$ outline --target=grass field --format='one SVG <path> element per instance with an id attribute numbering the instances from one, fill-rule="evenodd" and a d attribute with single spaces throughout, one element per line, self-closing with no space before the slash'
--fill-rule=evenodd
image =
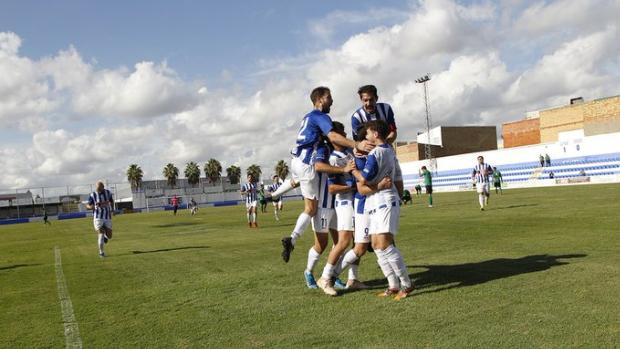
<path id="1" fill-rule="evenodd" d="M 302 202 L 287 203 L 282 222 L 275 222 L 271 213 L 259 216 L 260 229 L 247 229 L 242 206 L 203 209 L 193 218 L 185 211 L 175 218 L 168 212 L 115 216 L 115 238 L 107 245 L 108 259 L 99 259 L 91 219 L 53 221 L 52 227 L 34 223 L 0 227 L 0 348 L 59 348 L 65 346 L 62 314 L 56 282 L 54 247 L 61 249 L 63 270 L 82 342 L 86 348 L 169 348 L 218 347 L 281 348 L 305 347 L 450 348 L 608 348 L 620 346 L 620 185 L 594 185 L 505 191 L 503 196 L 492 195 L 489 210 L 479 212 L 475 192 L 435 194 L 435 208 L 426 208 L 423 200 L 414 197 L 415 205 L 403 207 L 397 243 L 419 288 L 412 297 L 398 302 L 374 296 L 386 285 L 372 253 L 363 258 L 360 273 L 376 289 L 349 293 L 331 299 L 319 290 L 306 290 L 302 274 L 313 235 L 308 231 L 299 242 L 288 265 L 280 260 L 280 238 L 290 232 Z M 315 275 L 323 268 L 323 256 Z"/>

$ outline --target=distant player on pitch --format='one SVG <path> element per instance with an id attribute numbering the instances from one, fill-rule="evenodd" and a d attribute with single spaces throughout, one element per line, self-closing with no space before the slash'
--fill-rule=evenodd
<path id="1" fill-rule="evenodd" d="M 426 193 L 427 194 L 429 199 L 429 203 L 428 207 L 433 207 L 433 199 L 432 195 L 433 191 L 432 184 L 432 175 L 430 171 L 428 170 L 426 166 L 422 166 L 420 172 L 420 177 L 423 177 Z"/>
<path id="2" fill-rule="evenodd" d="M 258 201 L 258 194 L 257 181 L 252 174 L 247 174 L 247 183 L 243 184 L 240 191 L 245 198 L 246 208 L 246 214 L 248 223 L 248 227 L 253 228 L 251 227 L 258 228 L 257 221 L 257 212 L 256 212 Z"/>
<path id="3" fill-rule="evenodd" d="M 493 175 L 493 170 L 491 166 L 484 162 L 484 156 L 478 156 L 477 158 L 478 162 L 473 169 L 472 174 L 472 180 L 474 180 L 476 185 L 476 189 L 479 198 L 480 210 L 483 211 L 488 204 L 488 201 L 490 196 L 489 181 L 489 176 Z"/>
<path id="4" fill-rule="evenodd" d="M 99 256 L 102 258 L 107 256 L 104 251 L 104 246 L 112 237 L 112 212 L 114 203 L 112 194 L 109 190 L 105 189 L 102 181 L 98 181 L 96 184 L 96 190 L 90 194 L 86 208 L 93 211 L 93 220 L 94 228 L 98 235 Z"/>
<path id="5" fill-rule="evenodd" d="M 500 195 L 503 195 L 502 186 L 503 180 L 501 172 L 495 167 L 493 167 L 493 178 L 494 186 L 496 194 L 498 194 L 498 189 Z"/>
<path id="6" fill-rule="evenodd" d="M 280 221 L 280 212 L 282 211 L 283 207 L 283 201 L 281 196 L 276 198 L 272 198 L 272 202 L 274 207 L 274 214 L 276 221 Z M 272 194 L 277 191 L 277 190 L 282 184 L 282 182 L 277 174 L 272 177 L 273 183 L 267 187 L 267 191 Z"/>

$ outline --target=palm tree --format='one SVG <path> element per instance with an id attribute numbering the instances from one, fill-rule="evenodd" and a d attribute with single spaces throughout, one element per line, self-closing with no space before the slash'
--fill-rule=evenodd
<path id="1" fill-rule="evenodd" d="M 219 161 L 215 159 L 211 158 L 211 160 L 210 158 L 206 164 L 205 162 L 204 169 L 205 175 L 209 180 L 212 183 L 214 183 L 221 177 L 222 167 Z"/>
<path id="2" fill-rule="evenodd" d="M 285 180 L 289 173 L 289 169 L 288 166 L 284 160 L 279 160 L 275 168 L 275 172 L 278 177 L 282 180 Z"/>
<path id="3" fill-rule="evenodd" d="M 176 182 L 179 175 L 179 171 L 178 168 L 171 163 L 169 163 L 164 167 L 163 171 L 163 175 L 167 180 L 167 182 L 168 186 L 173 187 L 176 185 Z"/>
<path id="4" fill-rule="evenodd" d="M 253 164 L 249 166 L 246 171 L 247 175 L 252 175 L 254 179 L 254 180 L 259 181 L 259 179 L 262 173 L 261 167 L 255 164 Z"/>
<path id="5" fill-rule="evenodd" d="M 131 164 L 127 170 L 126 174 L 127 178 L 130 183 L 132 190 L 133 191 L 134 191 L 141 186 L 143 176 L 143 172 L 141 168 L 136 164 Z"/>
<path id="6" fill-rule="evenodd" d="M 238 166 L 232 165 L 226 169 L 227 174 L 227 178 L 228 178 L 231 184 L 238 184 L 241 176 L 241 170 Z"/>
<path id="7" fill-rule="evenodd" d="M 191 162 L 187 164 L 184 172 L 185 176 L 186 177 L 189 184 L 193 186 L 199 183 L 200 175 L 201 172 L 199 167 L 194 161 Z"/>

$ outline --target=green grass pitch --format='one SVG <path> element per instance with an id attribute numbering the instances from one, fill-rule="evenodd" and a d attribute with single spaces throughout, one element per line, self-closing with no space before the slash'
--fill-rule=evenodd
<path id="1" fill-rule="evenodd" d="M 56 281 L 53 247 L 60 247 L 64 274 L 84 348 L 294 348 L 298 347 L 371 348 L 608 348 L 620 346 L 620 185 L 593 185 L 550 188 L 505 190 L 503 196 L 492 195 L 489 210 L 480 213 L 475 192 L 435 194 L 435 208 L 426 208 L 426 197 L 414 197 L 414 205 L 402 207 L 400 231 L 396 239 L 418 288 L 413 297 L 398 302 L 374 296 L 386 286 L 373 253 L 364 256 L 359 274 L 376 289 L 347 293 L 331 299 L 319 290 L 306 290 L 302 275 L 313 236 L 309 229 L 299 241 L 288 265 L 280 259 L 280 237 L 288 235 L 301 208 L 301 202 L 286 203 L 282 221 L 276 223 L 271 212 L 259 215 L 260 229 L 247 229 L 243 207 L 204 208 L 194 217 L 184 210 L 175 218 L 171 212 L 114 216 L 114 239 L 106 246 L 109 258 L 99 259 L 91 219 L 54 221 L 52 226 L 34 223 L 0 227 L 0 348 L 62 348 L 65 344 L 62 316 Z M 324 254 L 314 275 L 320 274 L 326 258 Z"/>

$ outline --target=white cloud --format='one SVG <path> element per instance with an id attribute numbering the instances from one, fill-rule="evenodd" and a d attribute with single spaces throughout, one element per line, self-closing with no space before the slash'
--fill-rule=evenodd
<path id="1" fill-rule="evenodd" d="M 0 186 L 11 187 L 39 184 L 89 183 L 98 178 L 122 181 L 127 166 L 134 161 L 143 167 L 146 177 L 161 176 L 161 169 L 168 162 L 173 162 L 182 170 L 186 162 L 195 161 L 201 166 L 213 156 L 225 165 L 259 163 L 268 175 L 278 159 L 287 159 L 302 116 L 311 109 L 308 92 L 318 85 L 330 86 L 335 100 L 331 114 L 334 119 L 350 125 L 350 115 L 359 105 L 357 87 L 370 82 L 378 86 L 381 100 L 393 104 L 401 139 L 412 139 L 424 126 L 422 87 L 414 82 L 417 77 L 431 72 L 430 92 L 432 117 L 436 125 L 497 124 L 522 117 L 526 110 L 556 104 L 576 95 L 593 98 L 617 94 L 620 89 L 620 71 L 618 30 L 612 17 L 617 9 L 617 2 L 598 0 L 595 5 L 565 0 L 552 1 L 541 5 L 504 1 L 499 5 L 485 1 L 467 5 L 445 0 L 421 2 L 401 16 L 397 24 L 387 26 L 376 23 L 375 27 L 356 34 L 331 48 L 259 62 L 260 72 L 251 76 L 253 89 L 240 87 L 207 88 L 191 81 L 184 81 L 166 63 L 140 62 L 132 68 L 101 69 L 83 59 L 74 46 L 37 62 L 19 55 L 20 37 L 11 33 L 0 34 L 0 70 L 10 78 L 0 79 L 0 95 L 0 124 L 11 125 L 22 119 L 22 128 L 33 130 L 31 144 L 24 148 L 0 144 L 0 166 L 8 169 L 0 181 Z M 67 113 L 95 122 L 88 128 L 70 128 L 59 125 L 49 132 L 41 129 L 58 114 Z M 336 13 L 322 20 L 338 18 L 352 24 L 362 23 L 365 13 Z M 315 27 L 313 34 L 329 36 L 341 27 L 327 25 L 323 34 Z M 533 24 L 538 18 L 548 18 L 553 25 Z M 571 12 L 583 4 L 585 15 Z M 566 35 L 565 25 L 570 25 L 574 35 Z M 510 64 L 512 57 L 519 57 L 519 62 Z"/>

